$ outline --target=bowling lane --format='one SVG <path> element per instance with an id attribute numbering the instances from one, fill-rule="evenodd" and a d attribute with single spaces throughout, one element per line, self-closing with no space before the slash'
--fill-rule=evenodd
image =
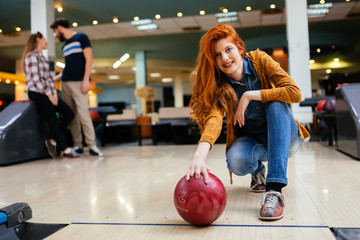
<path id="1" fill-rule="evenodd" d="M 134 236 L 138 233 L 150 231 L 150 235 L 162 239 L 172 234 L 179 237 L 188 234 L 199 236 L 208 236 L 208 231 L 220 237 L 248 234 L 250 238 L 257 239 L 264 234 L 270 234 L 270 239 L 278 239 L 280 233 L 301 239 L 316 239 L 309 236 L 318 236 L 318 239 L 328 239 L 330 231 L 327 227 L 359 227 L 358 222 L 360 210 L 356 202 L 356 191 L 350 191 L 358 181 L 356 175 L 348 174 L 350 168 L 358 177 L 360 169 L 359 163 L 319 143 L 307 143 L 302 147 L 301 151 L 289 160 L 289 178 L 290 186 L 284 189 L 286 203 L 285 218 L 275 222 L 262 222 L 257 218 L 263 194 L 249 192 L 250 176 L 240 177 L 234 176 L 234 184 L 230 185 L 224 155 L 225 145 L 215 145 L 209 156 L 208 163 L 212 172 L 224 183 L 228 197 L 227 205 L 222 215 L 214 222 L 215 226 L 203 228 L 195 228 L 182 225 L 185 223 L 178 214 L 173 204 L 173 192 L 177 182 L 185 173 L 195 150 L 196 145 L 172 146 L 121 146 L 104 148 L 105 157 L 101 158 L 97 157 L 85 156 L 81 159 L 41 160 L 0 168 L 0 175 L 4 180 L 0 182 L 0 208 L 16 202 L 27 202 L 33 210 L 33 218 L 29 221 L 44 223 L 70 223 L 70 225 L 54 235 L 61 239 L 69 239 L 64 236 L 81 236 L 81 234 L 94 234 L 98 231 L 110 237 L 117 232 L 122 236 Z M 347 204 L 339 204 L 342 195 L 352 197 Z M 287 225 L 279 231 L 278 227 Z M 110 229 L 115 232 L 105 233 Z"/>
<path id="2" fill-rule="evenodd" d="M 263 239 L 272 240 L 284 239 L 301 240 L 305 239 L 309 240 L 328 239 L 334 239 L 332 233 L 326 228 L 315 228 L 263 227 L 222 227 L 214 226 L 201 228 L 189 226 L 162 226 L 114 225 L 81 225 L 73 224 L 52 235 L 47 239 L 51 240 L 60 239 L 140 239 L 156 240 L 169 239 L 175 240 L 192 239 Z"/>

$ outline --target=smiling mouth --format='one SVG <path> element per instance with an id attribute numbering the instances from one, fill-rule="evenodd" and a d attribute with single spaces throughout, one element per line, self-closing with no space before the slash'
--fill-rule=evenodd
<path id="1" fill-rule="evenodd" d="M 230 63 L 223 64 L 223 67 L 227 68 L 231 66 L 233 63 L 234 62 L 228 62 Z"/>

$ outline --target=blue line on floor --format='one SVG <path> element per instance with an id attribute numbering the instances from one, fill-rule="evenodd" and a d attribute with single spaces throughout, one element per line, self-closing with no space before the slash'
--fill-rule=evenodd
<path id="1" fill-rule="evenodd" d="M 316 225 L 247 225 L 227 224 L 212 224 L 208 226 L 223 227 L 271 227 L 292 228 L 329 228 L 328 226 Z M 147 223 L 102 223 L 82 222 L 74 222 L 70 224 L 87 225 L 111 225 L 140 226 L 194 226 L 190 224 L 167 224 Z"/>

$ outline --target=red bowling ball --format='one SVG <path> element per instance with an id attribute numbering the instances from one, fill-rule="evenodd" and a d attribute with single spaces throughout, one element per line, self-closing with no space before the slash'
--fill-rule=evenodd
<path id="1" fill-rule="evenodd" d="M 209 180 L 208 184 L 205 184 L 202 174 L 200 179 L 195 179 L 192 176 L 188 182 L 185 175 L 178 183 L 174 192 L 174 202 L 176 209 L 182 218 L 193 225 L 208 225 L 215 221 L 220 216 L 224 210 L 226 205 L 227 197 L 225 188 L 222 182 L 213 174 L 209 173 Z"/>

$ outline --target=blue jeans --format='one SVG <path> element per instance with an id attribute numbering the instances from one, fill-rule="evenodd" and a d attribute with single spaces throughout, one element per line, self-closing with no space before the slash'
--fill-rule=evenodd
<path id="1" fill-rule="evenodd" d="M 267 146 L 249 136 L 237 138 L 230 147 L 227 152 L 226 160 L 228 165 L 228 169 L 236 175 L 243 176 L 249 173 L 255 175 L 263 170 L 263 165 L 260 163 L 268 161 L 268 171 L 265 183 L 272 182 L 282 183 L 287 185 L 287 166 L 288 158 L 292 156 L 300 147 L 302 143 L 302 139 L 299 136 L 298 131 L 298 127 L 287 104 L 283 102 L 269 102 L 266 106 L 267 130 Z"/>

